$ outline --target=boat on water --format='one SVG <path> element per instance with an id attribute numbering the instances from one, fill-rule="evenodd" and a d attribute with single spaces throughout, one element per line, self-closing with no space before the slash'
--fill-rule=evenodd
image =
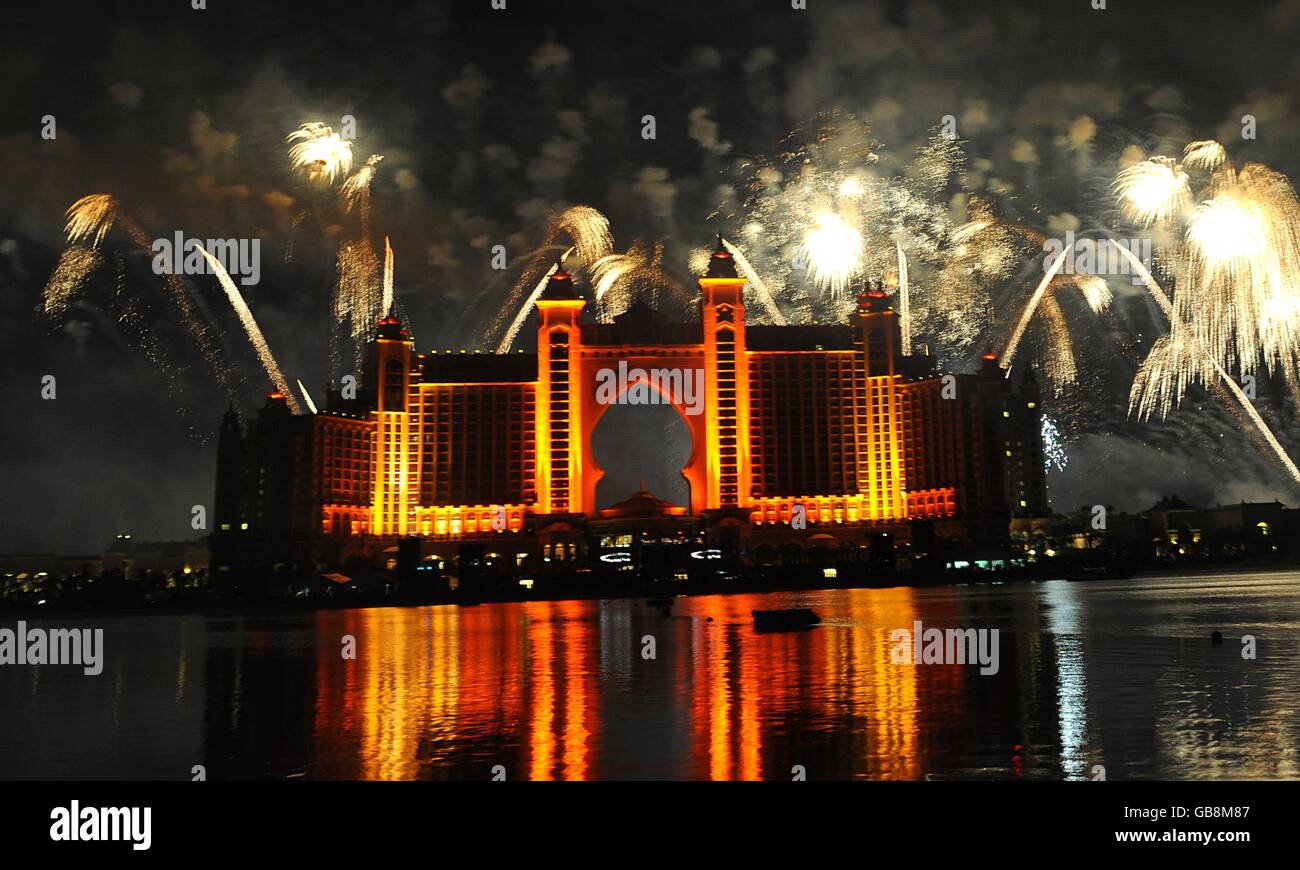
<path id="1" fill-rule="evenodd" d="M 790 608 L 773 610 L 751 610 L 755 631 L 793 631 L 809 629 L 820 623 L 820 619 L 814 611 L 808 608 Z"/>

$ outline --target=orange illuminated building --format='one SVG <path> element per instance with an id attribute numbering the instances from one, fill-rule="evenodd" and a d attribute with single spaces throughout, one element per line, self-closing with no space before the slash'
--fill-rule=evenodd
<path id="1" fill-rule="evenodd" d="M 597 519 L 596 487 L 604 473 L 592 453 L 592 433 L 611 404 L 597 400 L 601 372 L 616 369 L 702 374 L 704 401 L 698 414 L 662 378 L 645 385 L 678 411 L 692 438 L 692 451 L 681 473 L 689 485 L 688 515 L 706 524 L 728 523 L 740 529 L 743 549 L 778 548 L 819 535 L 843 545 L 886 533 L 906 543 L 919 521 L 943 538 L 1005 539 L 1010 518 L 1047 513 L 1037 389 L 1031 380 L 1011 385 L 990 353 L 978 374 L 938 375 L 926 369 L 929 357 L 904 357 L 894 298 L 870 284 L 845 324 L 788 326 L 746 325 L 745 284 L 729 254 L 720 244 L 700 281 L 700 318 L 672 324 L 640 301 L 608 323 L 591 322 L 571 276 L 558 268 L 537 301 L 537 345 L 534 354 L 416 353 L 413 340 L 395 317 L 379 321 L 362 387 L 352 396 L 331 392 L 327 411 L 295 417 L 275 395 L 247 426 L 228 414 L 219 449 L 214 569 L 239 573 L 256 562 L 318 566 L 357 553 L 376 561 L 402 540 L 419 538 L 428 554 L 467 541 L 497 541 L 502 557 L 522 559 L 536 549 L 581 559 L 582 548 L 550 542 L 584 536 L 588 519 Z"/>

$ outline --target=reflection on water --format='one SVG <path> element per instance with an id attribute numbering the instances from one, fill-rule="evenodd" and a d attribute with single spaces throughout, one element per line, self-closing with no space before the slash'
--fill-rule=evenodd
<path id="1" fill-rule="evenodd" d="M 741 595 L 677 599 L 670 616 L 639 601 L 588 601 L 242 615 L 72 616 L 49 624 L 103 626 L 107 661 L 100 678 L 58 667 L 0 667 L 0 692 L 7 720 L 0 741 L 0 778 L 190 778 L 192 765 L 204 764 L 208 778 L 490 779 L 498 768 L 509 779 L 669 778 L 674 779 L 792 779 L 801 768 L 809 779 L 1086 778 L 1101 764 L 1109 779 L 1300 776 L 1300 723 L 1294 699 L 1300 668 L 1294 656 L 1300 636 L 1300 574 L 1261 574 L 1136 581 Z M 926 627 L 998 628 L 1001 639 L 999 672 L 981 677 L 977 666 L 893 665 L 890 632 L 921 620 Z M 812 606 L 825 623 L 809 632 L 755 634 L 751 609 Z M 1257 659 L 1242 659 L 1239 637 L 1257 637 Z M 355 638 L 356 659 L 342 656 L 348 638 Z M 1214 628 L 1226 637 L 1219 647 L 1208 642 Z"/>

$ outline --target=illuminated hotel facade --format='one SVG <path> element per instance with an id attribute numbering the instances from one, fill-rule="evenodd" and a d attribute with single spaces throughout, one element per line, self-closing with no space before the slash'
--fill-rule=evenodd
<path id="1" fill-rule="evenodd" d="M 591 526 L 619 520 L 619 509 L 598 511 L 595 490 L 603 474 L 592 452 L 592 433 L 611 404 L 597 401 L 599 373 L 615 368 L 703 373 L 703 408 L 686 408 L 680 394 L 649 384 L 682 415 L 693 445 L 682 474 L 690 488 L 683 523 L 726 532 L 740 557 L 765 561 L 815 540 L 858 548 L 883 535 L 904 546 L 915 540 L 1005 541 L 1010 519 L 1047 515 L 1038 391 L 1031 378 L 1013 386 L 989 353 L 979 374 L 938 375 L 927 369 L 929 357 L 904 357 L 894 302 L 877 283 L 862 294 L 846 325 L 750 326 L 745 320 L 744 280 L 721 245 L 700 280 L 700 319 L 671 324 L 640 301 L 607 324 L 583 321 L 585 303 L 569 275 L 558 269 L 537 301 L 537 348 L 534 354 L 418 353 L 402 324 L 392 316 L 379 322 L 363 381 L 352 396 L 334 390 L 321 414 L 293 415 L 277 393 L 247 426 L 229 411 L 220 432 L 213 554 L 213 573 L 317 569 L 359 560 L 381 567 L 400 541 L 418 540 L 423 558 L 435 553 L 452 560 L 460 543 L 514 538 L 518 558 L 581 559 Z"/>

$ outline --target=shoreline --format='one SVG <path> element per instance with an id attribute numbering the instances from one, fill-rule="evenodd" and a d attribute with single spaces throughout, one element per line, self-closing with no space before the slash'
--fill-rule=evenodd
<path id="1" fill-rule="evenodd" d="M 836 591 L 862 589 L 928 589 L 982 585 L 992 586 L 1054 582 L 1072 582 L 1121 584 L 1210 574 L 1228 576 L 1256 573 L 1300 573 L 1300 564 L 1265 563 L 1252 565 L 1198 565 L 1195 570 L 1143 569 L 1126 576 L 1079 578 L 1068 578 L 1064 572 L 1045 572 L 1007 576 L 973 575 L 921 580 L 905 577 L 879 577 L 865 581 L 748 583 L 741 589 L 738 581 L 723 581 L 706 585 L 691 583 L 674 588 L 675 581 L 602 588 L 557 588 L 550 594 L 517 595 L 514 587 L 478 595 L 450 592 L 420 595 L 364 595 L 345 590 L 336 595 L 295 598 L 235 598 L 93 606 L 75 603 L 17 607 L 0 606 L 0 616 L 17 619 L 47 619 L 55 615 L 78 614 L 131 615 L 196 613 L 213 615 L 260 614 L 274 615 L 324 610 L 449 606 L 470 607 L 486 604 L 575 601 L 645 600 L 648 604 L 683 597 Z"/>

